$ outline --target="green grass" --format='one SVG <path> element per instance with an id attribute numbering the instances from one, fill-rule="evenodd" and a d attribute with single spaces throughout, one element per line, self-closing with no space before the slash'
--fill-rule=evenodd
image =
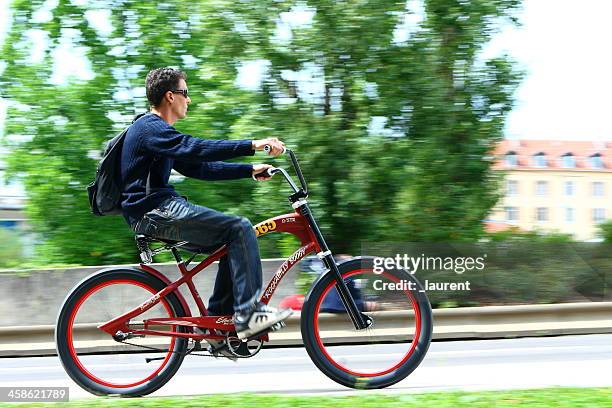
<path id="1" fill-rule="evenodd" d="M 338 397 L 294 396 L 244 394 L 177 397 L 152 397 L 132 399 L 106 398 L 99 398 L 88 400 L 80 400 L 60 404 L 42 403 L 18 404 L 23 407 L 33 406 L 106 407 L 141 407 L 145 408 L 164 407 L 194 407 L 229 408 L 240 407 L 285 408 L 301 407 L 310 408 L 376 408 L 387 407 L 410 408 L 414 407 L 455 408 L 468 407 L 472 408 L 513 407 L 612 407 L 612 388 L 550 388 L 546 389 L 491 392 L 441 392 L 437 393 L 384 395 L 384 391 L 374 394 Z M 0 404 L 0 407 L 17 406 L 13 404 Z"/>

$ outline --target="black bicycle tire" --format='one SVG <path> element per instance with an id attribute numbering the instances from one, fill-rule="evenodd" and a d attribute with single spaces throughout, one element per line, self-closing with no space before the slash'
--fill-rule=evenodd
<path id="1" fill-rule="evenodd" d="M 334 381 L 345 386 L 357 389 L 378 389 L 390 386 L 404 379 L 416 369 L 425 357 L 431 341 L 433 326 L 433 317 L 430 303 L 418 280 L 412 275 L 403 271 L 392 271 L 396 276 L 401 274 L 401 278 L 414 282 L 417 290 L 411 291 L 416 298 L 421 316 L 421 324 L 419 336 L 416 347 L 410 357 L 397 368 L 391 372 L 378 376 L 356 376 L 339 369 L 325 357 L 317 341 L 314 326 L 315 308 L 323 291 L 334 278 L 331 272 L 326 273 L 315 282 L 306 296 L 301 313 L 301 331 L 304 345 L 309 356 L 315 365 L 328 377 Z M 357 269 L 373 269 L 373 258 L 363 258 L 353 259 L 338 265 L 341 275 Z"/>
<path id="2" fill-rule="evenodd" d="M 94 273 L 83 280 L 73 288 L 64 301 L 58 315 L 55 332 L 56 348 L 62 364 L 68 375 L 82 388 L 95 395 L 117 395 L 123 397 L 136 397 L 149 394 L 157 390 L 167 383 L 177 372 L 184 358 L 188 340 L 176 338 L 174 349 L 175 353 L 171 356 L 163 370 L 152 379 L 142 384 L 133 387 L 125 388 L 109 387 L 98 383 L 92 380 L 78 368 L 70 353 L 66 336 L 70 314 L 76 303 L 90 289 L 106 281 L 120 279 L 131 279 L 149 286 L 156 291 L 162 290 L 167 285 L 158 278 L 143 271 L 132 269 L 107 269 Z M 175 317 L 186 315 L 183 307 L 175 294 L 172 293 L 165 297 Z M 185 332 L 183 328 L 179 327 L 178 332 Z"/>

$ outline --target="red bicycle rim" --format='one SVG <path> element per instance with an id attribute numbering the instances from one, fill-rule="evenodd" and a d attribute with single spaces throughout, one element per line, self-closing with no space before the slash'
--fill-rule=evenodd
<path id="1" fill-rule="evenodd" d="M 318 300 L 314 310 L 314 334 L 320 349 L 327 359 L 337 368 L 353 376 L 368 377 L 374 377 L 384 375 L 395 370 L 405 363 L 413 353 L 419 340 L 421 325 L 421 319 L 420 310 L 417 302 L 413 294 L 407 290 L 402 291 L 409 296 L 415 315 L 415 325 L 416 329 L 412 339 L 411 346 L 399 362 L 388 369 L 371 373 L 357 372 L 348 368 L 341 364 L 329 354 L 319 334 L 319 323 L 318 319 L 322 302 L 331 288 L 335 286 L 335 279 L 325 288 Z M 343 279 L 362 273 L 373 273 L 373 270 L 363 269 L 358 269 L 353 271 L 343 274 Z M 384 276 L 397 283 L 401 280 L 398 278 L 384 271 L 380 276 Z"/>
<path id="2" fill-rule="evenodd" d="M 119 384 L 106 381 L 92 374 L 83 364 L 79 358 L 74 348 L 73 339 L 73 333 L 74 321 L 77 313 L 82 305 L 93 293 L 110 285 L 117 284 L 131 284 L 141 287 L 153 295 L 158 292 L 147 285 L 137 281 L 122 279 L 118 279 L 105 282 L 95 286 L 88 290 L 79 300 L 71 312 L 67 330 L 67 341 L 70 353 L 73 359 L 83 374 L 96 383 L 113 388 L 127 388 L 136 386 L 144 383 L 150 380 L 154 377 L 164 368 L 172 354 L 175 343 L 175 338 L 171 339 L 167 355 L 156 370 L 145 378 L 128 384 Z M 173 316 L 172 312 L 165 298 L 160 300 L 167 312 L 169 317 Z"/>

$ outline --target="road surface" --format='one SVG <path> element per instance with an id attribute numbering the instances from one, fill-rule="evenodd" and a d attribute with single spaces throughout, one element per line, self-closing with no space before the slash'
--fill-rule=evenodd
<path id="1" fill-rule="evenodd" d="M 440 342 L 434 342 L 421 366 L 410 376 L 401 382 L 385 390 L 357 391 L 338 385 L 318 371 L 303 348 L 264 349 L 258 356 L 235 363 L 227 360 L 188 356 L 173 380 L 152 395 L 159 396 L 244 392 L 315 395 L 339 395 L 373 393 L 415 393 L 448 390 L 488 390 L 534 388 L 554 386 L 575 387 L 612 386 L 612 376 L 606 374 L 612 366 L 612 335 L 585 335 L 579 336 Z M 70 386 L 70 399 L 93 398 L 90 394 L 78 387 L 65 373 L 57 357 L 0 358 L 0 386 Z M 359 349 L 360 358 L 373 358 Z M 141 363 L 142 357 L 134 356 L 134 363 Z"/>

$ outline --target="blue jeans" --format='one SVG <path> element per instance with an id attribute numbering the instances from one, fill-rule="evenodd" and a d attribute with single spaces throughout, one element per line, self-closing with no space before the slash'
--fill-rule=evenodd
<path id="1" fill-rule="evenodd" d="M 137 233 L 145 234 L 157 238 L 178 241 L 187 241 L 200 247 L 210 253 L 226 243 L 228 248 L 227 255 L 221 258 L 213 292 L 209 301 L 208 310 L 211 315 L 230 315 L 235 312 L 242 313 L 249 312 L 253 309 L 261 291 L 262 281 L 262 272 L 258 246 L 255 233 L 249 220 L 243 217 L 231 216 L 205 207 L 192 204 L 182 197 L 174 197 L 165 201 L 157 208 L 145 214 L 132 228 Z"/>

